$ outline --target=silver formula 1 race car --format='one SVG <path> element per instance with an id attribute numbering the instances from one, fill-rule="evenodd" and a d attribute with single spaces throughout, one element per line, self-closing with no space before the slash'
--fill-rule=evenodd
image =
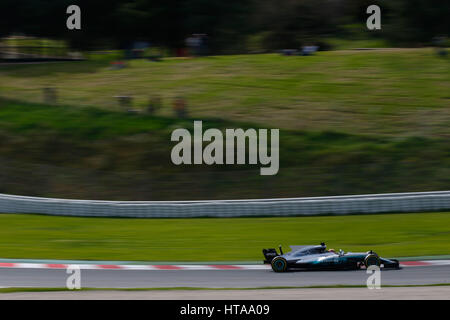
<path id="1" fill-rule="evenodd" d="M 399 269 L 399 261 L 394 259 L 388 259 L 379 257 L 375 252 L 371 251 L 360 253 L 345 252 L 341 250 L 337 252 L 332 249 L 328 250 L 324 242 L 319 245 L 301 246 L 291 246 L 291 251 L 284 254 L 280 245 L 279 249 L 280 251 L 279 255 L 275 249 L 263 249 L 263 253 L 265 258 L 264 263 L 271 264 L 273 271 L 278 272 L 283 272 L 294 269 L 315 270 L 344 270 L 359 269 L 363 267 L 367 268 L 373 264 L 382 268 L 392 268 Z"/>

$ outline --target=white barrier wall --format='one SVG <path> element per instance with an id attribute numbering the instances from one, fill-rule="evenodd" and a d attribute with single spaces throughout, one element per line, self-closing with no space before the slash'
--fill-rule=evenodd
<path id="1" fill-rule="evenodd" d="M 341 215 L 363 213 L 367 214 L 376 213 L 391 213 L 437 211 L 450 210 L 450 191 L 441 191 L 439 192 L 404 193 L 345 196 L 298 198 L 272 199 L 236 200 L 186 201 L 111 201 L 77 200 L 46 198 L 31 197 L 0 194 L 0 213 L 34 213 L 52 215 L 104 217 L 143 217 L 147 218 L 188 217 L 235 217 L 270 216 L 324 215 L 322 214 Z"/>

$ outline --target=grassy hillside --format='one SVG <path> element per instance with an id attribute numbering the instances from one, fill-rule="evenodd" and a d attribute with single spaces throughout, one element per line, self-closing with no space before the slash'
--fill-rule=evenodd
<path id="1" fill-rule="evenodd" d="M 233 121 L 258 123 L 263 126 L 300 130 L 330 130 L 355 134 L 363 134 L 406 136 L 444 136 L 448 138 L 450 134 L 450 60 L 437 57 L 431 49 L 383 49 L 379 50 L 321 52 L 312 57 L 285 57 L 275 54 L 207 57 L 196 59 L 167 59 L 160 62 L 152 62 L 144 60 L 129 62 L 129 67 L 121 70 L 111 70 L 108 55 L 100 56 L 92 61 L 72 63 L 59 63 L 39 65 L 0 66 L 0 96 L 36 102 L 42 102 L 41 88 L 49 86 L 59 88 L 60 103 L 75 106 L 85 105 L 102 107 L 111 110 L 118 108 L 114 96 L 126 94 L 134 95 L 136 108 L 144 108 L 152 95 L 159 95 L 163 100 L 162 116 L 172 115 L 172 102 L 175 97 L 181 95 L 186 97 L 191 115 L 196 118 L 216 117 Z"/>
<path id="2" fill-rule="evenodd" d="M 109 54 L 85 62 L 0 66 L 0 98 L 0 112 L 0 192 L 54 197 L 131 200 L 213 199 L 236 198 L 283 197 L 440 190 L 450 188 L 450 72 L 449 60 L 434 56 L 432 49 L 385 49 L 379 50 L 321 52 L 311 57 L 283 57 L 276 54 L 208 57 L 195 59 L 168 59 L 161 62 L 131 61 L 126 69 L 110 70 Z M 277 176 L 259 176 L 259 166 L 174 166 L 170 160 L 170 134 L 176 128 L 192 128 L 194 119 L 204 121 L 204 127 L 231 128 L 280 128 L 280 170 Z M 130 93 L 135 96 L 135 108 L 145 108 L 150 96 L 161 95 L 164 106 L 155 116 L 123 113 L 112 96 Z M 189 119 L 181 120 L 174 117 L 171 103 L 177 95 L 186 96 L 188 103 Z M 53 86 L 59 89 L 59 106 L 41 105 L 43 87 Z"/>
<path id="3" fill-rule="evenodd" d="M 4 168 L 0 172 L 0 193 L 7 193 L 57 197 L 97 199 L 140 200 L 153 200 L 282 197 L 435 190 L 446 189 L 450 184 L 450 146 L 447 139 L 416 137 L 394 138 L 379 136 L 347 134 L 331 131 L 300 131 L 280 129 L 280 170 L 276 176 L 260 176 L 259 165 L 209 166 L 205 165 L 175 166 L 170 159 L 171 148 L 176 144 L 170 141 L 171 132 L 178 127 L 193 129 L 193 119 L 178 120 L 173 118 L 136 115 L 90 108 L 74 108 L 62 106 L 52 106 L 0 100 L 0 165 Z M 226 128 L 258 128 L 258 125 L 212 119 L 203 119 L 204 130 L 209 127 Z"/>
<path id="4" fill-rule="evenodd" d="M 347 251 L 366 251 L 372 249 L 382 256 L 394 257 L 449 254 L 450 228 L 450 213 L 424 213 L 419 214 L 366 215 L 354 216 L 276 218 L 190 219 L 121 219 L 56 217 L 32 215 L 10 215 L 0 214 L 0 258 L 7 258 L 122 260 L 161 261 L 253 261 L 262 259 L 261 248 L 272 248 L 282 244 L 287 251 L 289 245 L 314 244 L 325 241 L 329 248 L 340 249 Z"/>

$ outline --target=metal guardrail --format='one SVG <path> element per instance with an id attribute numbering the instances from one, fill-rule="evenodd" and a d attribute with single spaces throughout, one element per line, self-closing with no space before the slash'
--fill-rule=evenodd
<path id="1" fill-rule="evenodd" d="M 362 195 L 344 196 L 271 199 L 237 200 L 174 201 L 111 201 L 77 200 L 31 197 L 0 194 L 0 213 L 31 213 L 64 216 L 118 217 L 161 218 L 219 217 L 283 216 L 320 215 L 336 215 L 359 214 L 413 212 L 438 211 L 450 210 L 450 191 L 440 191 L 438 192 L 404 193 Z"/>

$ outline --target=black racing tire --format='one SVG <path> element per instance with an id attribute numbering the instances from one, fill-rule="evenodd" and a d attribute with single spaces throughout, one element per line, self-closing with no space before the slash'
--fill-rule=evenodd
<path id="1" fill-rule="evenodd" d="M 287 262 L 285 258 L 281 257 L 278 256 L 273 259 L 271 263 L 272 269 L 275 272 L 283 272 L 287 271 Z"/>
<path id="2" fill-rule="evenodd" d="M 366 267 L 367 268 L 370 266 L 374 265 L 379 266 L 381 265 L 380 259 L 377 254 L 373 253 L 371 253 L 367 255 L 364 260 L 364 264 Z"/>

